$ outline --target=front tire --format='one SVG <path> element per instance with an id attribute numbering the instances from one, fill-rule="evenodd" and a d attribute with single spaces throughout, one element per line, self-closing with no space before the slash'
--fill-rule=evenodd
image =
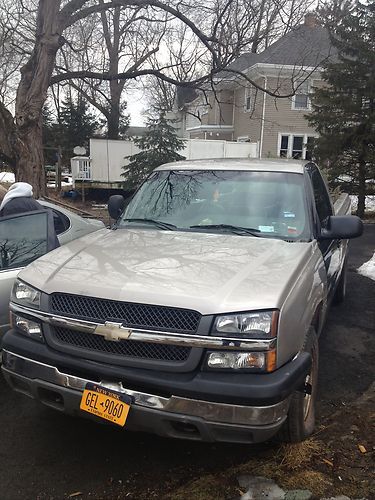
<path id="1" fill-rule="evenodd" d="M 312 361 L 310 371 L 305 380 L 305 387 L 293 393 L 291 400 L 287 418 L 280 432 L 280 437 L 282 441 L 292 443 L 301 442 L 313 433 L 315 426 L 315 405 L 317 389 L 318 375 L 318 360 L 319 354 L 318 339 L 314 328 L 310 327 L 305 343 L 302 350 L 310 353 Z"/>

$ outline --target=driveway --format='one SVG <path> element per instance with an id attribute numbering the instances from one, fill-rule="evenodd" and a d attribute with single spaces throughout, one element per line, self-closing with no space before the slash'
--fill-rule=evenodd
<path id="1" fill-rule="evenodd" d="M 71 418 L 38 406 L 35 402 L 10 390 L 0 375 L 0 499 L 95 498 L 163 498 L 167 492 L 177 491 L 193 480 L 209 476 L 214 483 L 217 473 L 223 478 L 227 472 L 243 467 L 249 460 L 261 462 L 265 456 L 275 456 L 280 450 L 279 444 L 271 443 L 256 446 L 218 445 L 163 439 L 151 435 L 122 432 L 109 426 L 95 424 L 87 420 Z M 320 343 L 320 381 L 318 411 L 318 433 L 323 432 L 325 442 L 341 440 L 341 429 L 333 427 L 338 423 L 347 429 L 354 425 L 350 420 L 352 404 L 369 388 L 375 373 L 375 282 L 356 273 L 356 269 L 373 255 L 375 244 L 375 225 L 366 225 L 364 237 L 352 242 L 349 265 L 348 296 L 345 304 L 332 309 Z M 334 452 L 324 460 L 332 463 L 325 466 L 345 481 L 345 475 L 334 472 Z M 358 452 L 353 436 L 350 451 L 353 447 L 353 462 Z M 193 494 L 185 493 L 175 498 L 198 498 Z M 233 487 L 232 479 L 221 488 Z M 360 421 L 354 426 L 359 429 Z M 335 483 L 332 478 L 332 492 Z"/>

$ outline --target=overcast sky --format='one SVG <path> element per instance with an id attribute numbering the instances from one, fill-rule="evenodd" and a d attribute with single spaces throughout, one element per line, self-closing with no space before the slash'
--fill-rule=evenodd
<path id="1" fill-rule="evenodd" d="M 135 126 L 145 126 L 145 119 L 143 115 L 142 116 L 142 111 L 146 108 L 148 103 L 146 101 L 141 90 L 137 91 L 133 90 L 127 92 L 126 96 L 127 104 L 127 111 L 130 115 L 130 125 Z"/>

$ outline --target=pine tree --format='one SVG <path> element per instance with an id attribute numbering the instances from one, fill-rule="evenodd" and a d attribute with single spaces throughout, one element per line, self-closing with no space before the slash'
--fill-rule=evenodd
<path id="1" fill-rule="evenodd" d="M 60 121 L 61 137 L 60 135 L 61 144 L 65 149 L 70 150 L 72 155 L 74 146 L 79 146 L 88 147 L 89 137 L 90 139 L 99 125 L 97 118 L 90 112 L 88 103 L 78 95 L 77 101 L 73 100 L 72 97 L 68 97 L 62 104 L 62 108 L 60 112 Z"/>
<path id="2" fill-rule="evenodd" d="M 358 195 L 358 207 L 357 214 L 362 217 L 365 209 L 366 180 L 375 178 L 375 4 L 367 5 L 357 2 L 353 5 L 347 4 L 338 17 L 332 16 L 332 10 L 326 17 L 333 47 L 337 49 L 337 59 L 325 65 L 322 75 L 325 84 L 323 88 L 315 89 L 312 106 L 313 110 L 307 117 L 308 121 L 320 134 L 315 146 L 315 156 L 326 167 L 329 178 L 333 179 L 342 174 L 348 175 L 354 180 L 353 188 Z"/>
<path id="3" fill-rule="evenodd" d="M 59 146 L 62 148 L 62 154 L 63 164 L 69 165 L 70 159 L 73 155 L 73 150 L 75 146 L 82 146 L 88 149 L 89 140 L 98 128 L 100 127 L 99 122 L 94 115 L 90 112 L 88 103 L 79 96 L 77 100 L 73 100 L 72 96 L 68 96 L 62 103 L 58 118 L 55 117 L 46 105 L 43 109 L 43 143 L 45 150 L 45 162 L 54 164 L 57 160 L 57 150 Z"/>
<path id="4" fill-rule="evenodd" d="M 186 159 L 177 152 L 184 148 L 184 143 L 181 139 L 177 137 L 175 130 L 170 121 L 166 118 L 164 112 L 156 119 L 150 118 L 147 123 L 147 130 L 144 136 L 134 141 L 141 150 L 140 152 L 127 158 L 130 160 L 129 164 L 123 167 L 124 172 L 122 175 L 126 179 L 124 185 L 125 189 L 133 189 L 146 179 L 150 172 L 155 168 L 165 163 L 182 160 Z"/>

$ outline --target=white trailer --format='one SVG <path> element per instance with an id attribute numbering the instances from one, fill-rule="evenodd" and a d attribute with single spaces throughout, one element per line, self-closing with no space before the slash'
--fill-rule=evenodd
<path id="1" fill-rule="evenodd" d="M 128 157 L 134 155 L 140 151 L 133 141 L 122 140 L 90 139 L 90 157 L 84 157 L 77 156 L 71 159 L 73 181 L 89 182 L 91 187 L 112 188 L 121 187 L 125 180 L 122 176 L 125 167 L 130 163 Z M 258 155 L 258 143 L 242 142 L 235 142 L 216 140 L 190 139 L 185 139 L 185 148 L 178 152 L 187 159 L 232 158 L 256 158 Z"/>

